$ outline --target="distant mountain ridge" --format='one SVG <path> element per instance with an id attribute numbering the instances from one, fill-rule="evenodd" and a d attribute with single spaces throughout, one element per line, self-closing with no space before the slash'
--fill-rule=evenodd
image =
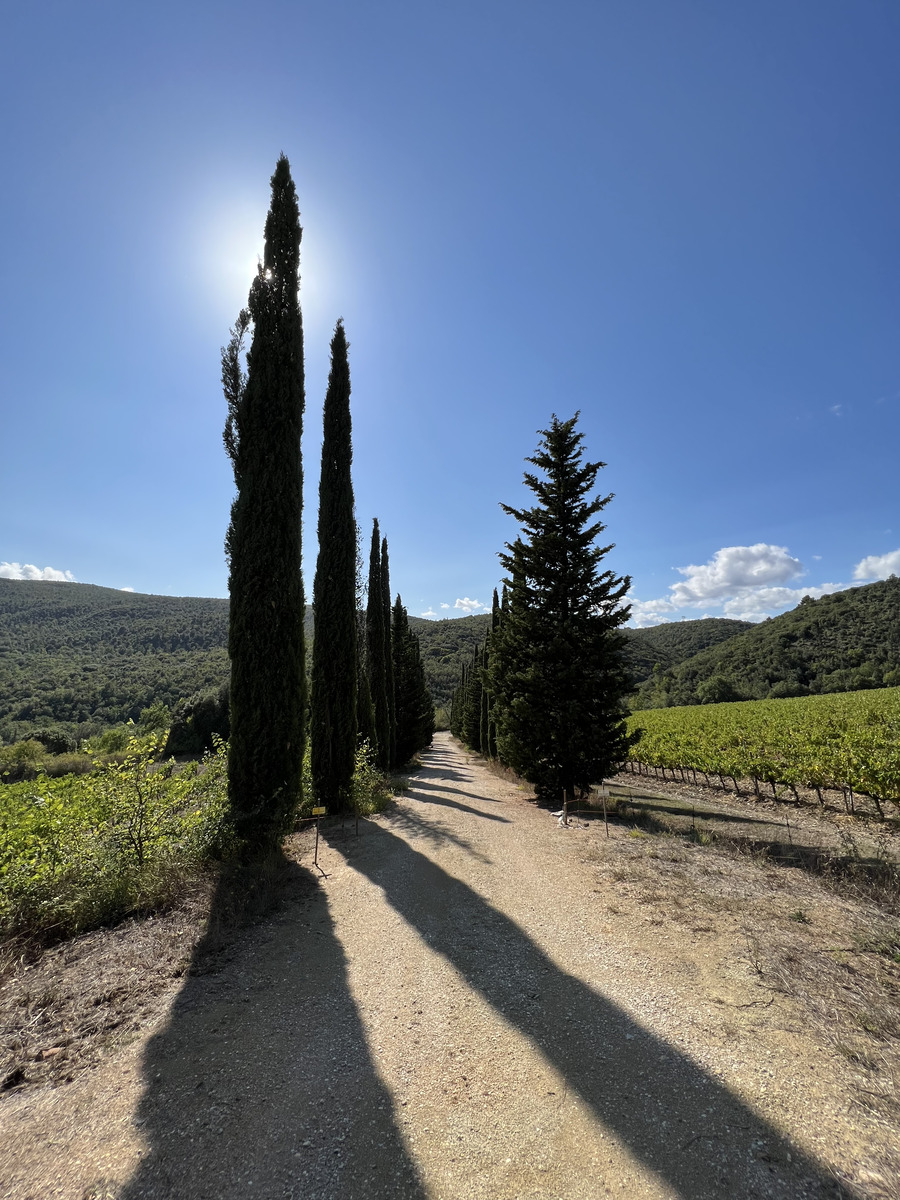
<path id="1" fill-rule="evenodd" d="M 228 679 L 227 639 L 228 605 L 227 599 L 155 596 L 75 583 L 0 579 L 0 742 L 15 741 L 38 729 L 58 728 L 80 738 L 130 718 L 159 700 L 173 709 L 182 699 L 218 687 Z M 879 686 L 900 680 L 900 581 L 893 579 L 805 602 L 792 611 L 758 625 L 716 618 L 669 623 L 645 629 L 626 629 L 626 658 L 638 691 L 635 702 L 643 707 Z M 489 613 L 435 621 L 410 616 L 410 626 L 419 637 L 426 678 L 437 705 L 447 705 L 462 668 L 490 627 Z M 306 629 L 312 635 L 312 610 L 307 607 Z"/>

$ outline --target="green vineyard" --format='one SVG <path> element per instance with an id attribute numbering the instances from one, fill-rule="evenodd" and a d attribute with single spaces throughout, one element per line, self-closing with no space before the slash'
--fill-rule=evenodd
<path id="1" fill-rule="evenodd" d="M 642 729 L 642 736 L 632 754 L 630 769 L 680 772 L 683 780 L 687 771 L 696 780 L 699 772 L 724 784 L 729 778 L 737 791 L 741 780 L 749 780 L 758 795 L 762 785 L 784 785 L 797 797 L 797 787 L 812 789 L 821 803 L 823 790 L 840 790 L 849 812 L 854 810 L 854 792 L 868 795 L 882 816 L 884 801 L 900 802 L 900 688 L 894 687 L 867 691 L 805 697 L 647 710 L 634 713 L 628 720 L 629 730 Z"/>

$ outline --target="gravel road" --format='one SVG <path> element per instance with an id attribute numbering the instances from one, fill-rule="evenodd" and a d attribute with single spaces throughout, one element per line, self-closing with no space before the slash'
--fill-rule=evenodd
<path id="1" fill-rule="evenodd" d="M 443 735 L 438 735 L 407 790 L 379 819 L 327 832 L 319 859 L 328 876 L 315 885 L 309 854 L 290 866 L 295 882 L 277 916 L 240 937 L 214 971 L 190 974 L 162 998 L 155 1027 L 69 1085 L 8 1095 L 0 1111 L 0 1188 L 16 1200 L 144 1200 L 162 1198 L 351 1200 L 403 1198 L 506 1200 L 625 1197 L 629 1200 L 897 1196 L 875 1151 L 886 1136 L 851 1105 L 842 1066 L 782 999 L 762 990 L 744 950 L 709 929 L 647 921 L 647 905 L 616 906 L 616 878 L 597 869 L 630 847 L 624 829 L 605 842 L 602 823 L 567 829 Z"/>

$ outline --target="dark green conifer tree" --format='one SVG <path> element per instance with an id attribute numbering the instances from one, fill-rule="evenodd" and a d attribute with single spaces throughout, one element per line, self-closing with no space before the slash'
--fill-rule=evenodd
<path id="1" fill-rule="evenodd" d="M 388 702 L 386 661 L 388 642 L 385 629 L 381 566 L 381 547 L 378 522 L 374 519 L 369 564 L 367 604 L 366 613 L 367 670 L 375 723 L 375 739 L 373 747 L 377 766 L 386 773 L 390 767 L 390 711 Z"/>
<path id="2" fill-rule="evenodd" d="M 228 409 L 223 441 L 232 463 L 237 490 L 226 540 L 229 575 L 230 607 L 228 648 L 231 661 L 228 791 L 236 828 L 249 845 L 262 846 L 275 842 L 287 828 L 300 801 L 306 701 L 303 586 L 301 571 L 302 463 L 301 442 L 304 395 L 303 330 L 298 296 L 301 229 L 296 193 L 287 158 L 280 157 L 271 180 L 271 203 L 265 226 L 264 257 L 250 291 L 247 310 L 243 310 L 222 353 L 222 378 Z M 243 336 L 253 325 L 245 375 L 241 365 Z"/>
<path id="3" fill-rule="evenodd" d="M 481 748 L 481 725 L 483 682 L 483 649 L 480 645 L 474 651 L 467 678 L 468 685 L 464 705 L 462 736 L 465 743 L 471 749 L 478 752 Z"/>
<path id="4" fill-rule="evenodd" d="M 467 680 L 468 666 L 463 662 L 461 669 L 460 681 L 453 693 L 451 700 L 450 723 L 450 730 L 453 736 L 460 740 L 463 740 L 463 723 L 467 690 Z"/>
<path id="5" fill-rule="evenodd" d="M 366 743 L 374 750 L 377 740 L 374 709 L 369 682 L 366 660 L 366 654 L 362 653 L 359 656 L 357 676 L 357 736 L 359 745 Z M 358 646 L 366 646 L 365 622 L 363 617 L 361 632 L 358 625 Z"/>
<path id="6" fill-rule="evenodd" d="M 324 432 L 319 497 L 318 530 L 319 549 L 313 590 L 314 618 L 310 716 L 311 767 L 312 783 L 318 803 L 340 812 L 349 804 L 357 740 L 357 539 L 351 471 L 352 449 L 348 349 L 343 323 L 338 321 L 331 344 L 331 366 L 323 413 Z"/>
<path id="7" fill-rule="evenodd" d="M 409 628 L 407 612 L 398 594 L 392 613 L 392 650 L 396 704 L 397 747 L 396 752 L 397 765 L 403 765 L 419 750 L 429 745 L 433 737 L 435 716 L 433 702 L 425 681 L 423 665 L 421 661 L 418 637 Z"/>
<path id="8" fill-rule="evenodd" d="M 535 507 L 522 510 L 501 506 L 523 526 L 521 534 L 500 557 L 509 574 L 509 608 L 492 639 L 491 684 L 494 695 L 500 758 L 534 784 L 539 794 L 558 802 L 564 795 L 569 801 L 623 763 L 632 740 L 626 731 L 624 699 L 631 687 L 623 661 L 624 637 L 619 630 L 630 614 L 624 599 L 631 581 L 599 566 L 612 546 L 597 547 L 594 541 L 606 526 L 594 518 L 613 497 L 589 497 L 603 463 L 582 462 L 582 434 L 576 431 L 577 415 L 566 422 L 553 417 L 531 462 L 543 475 L 525 473 L 525 482 L 538 498 Z"/>
<path id="9" fill-rule="evenodd" d="M 389 571 L 388 542 L 385 536 L 381 544 L 381 554 L 380 573 L 385 635 L 385 684 L 388 706 L 388 718 L 390 742 L 389 749 L 389 764 L 392 769 L 397 766 L 397 726 L 395 689 L 392 646 L 392 623 L 390 578 Z"/>
<path id="10" fill-rule="evenodd" d="M 488 636 L 488 659 L 485 670 L 485 691 L 487 698 L 487 741 L 484 751 L 491 758 L 497 758 L 496 729 L 496 723 L 494 711 L 494 698 L 491 683 L 490 659 L 492 653 L 491 644 L 494 635 L 500 624 L 502 611 L 496 587 L 493 591 L 491 630 Z"/>

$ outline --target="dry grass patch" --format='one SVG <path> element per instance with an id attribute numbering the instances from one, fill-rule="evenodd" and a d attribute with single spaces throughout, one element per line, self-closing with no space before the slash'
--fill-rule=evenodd
<path id="1" fill-rule="evenodd" d="M 633 838 L 620 828 L 614 837 L 592 839 L 594 866 L 617 901 L 606 910 L 617 915 L 638 915 L 651 924 L 672 923 L 698 937 L 717 942 L 718 961 L 709 970 L 722 972 L 742 962 L 744 977 L 760 990 L 759 997 L 734 1007 L 765 1006 L 780 1001 L 782 1016 L 791 1028 L 817 1031 L 826 1049 L 840 1057 L 849 1073 L 855 1102 L 870 1115 L 891 1126 L 900 1120 L 900 901 L 895 875 L 871 866 L 830 871 L 824 858 L 820 875 L 807 864 L 774 866 L 771 859 L 732 839 L 682 837 L 643 826 L 644 838 Z M 736 1038 L 748 1030 L 737 1021 L 726 1017 L 719 1028 L 724 1037 Z"/>

